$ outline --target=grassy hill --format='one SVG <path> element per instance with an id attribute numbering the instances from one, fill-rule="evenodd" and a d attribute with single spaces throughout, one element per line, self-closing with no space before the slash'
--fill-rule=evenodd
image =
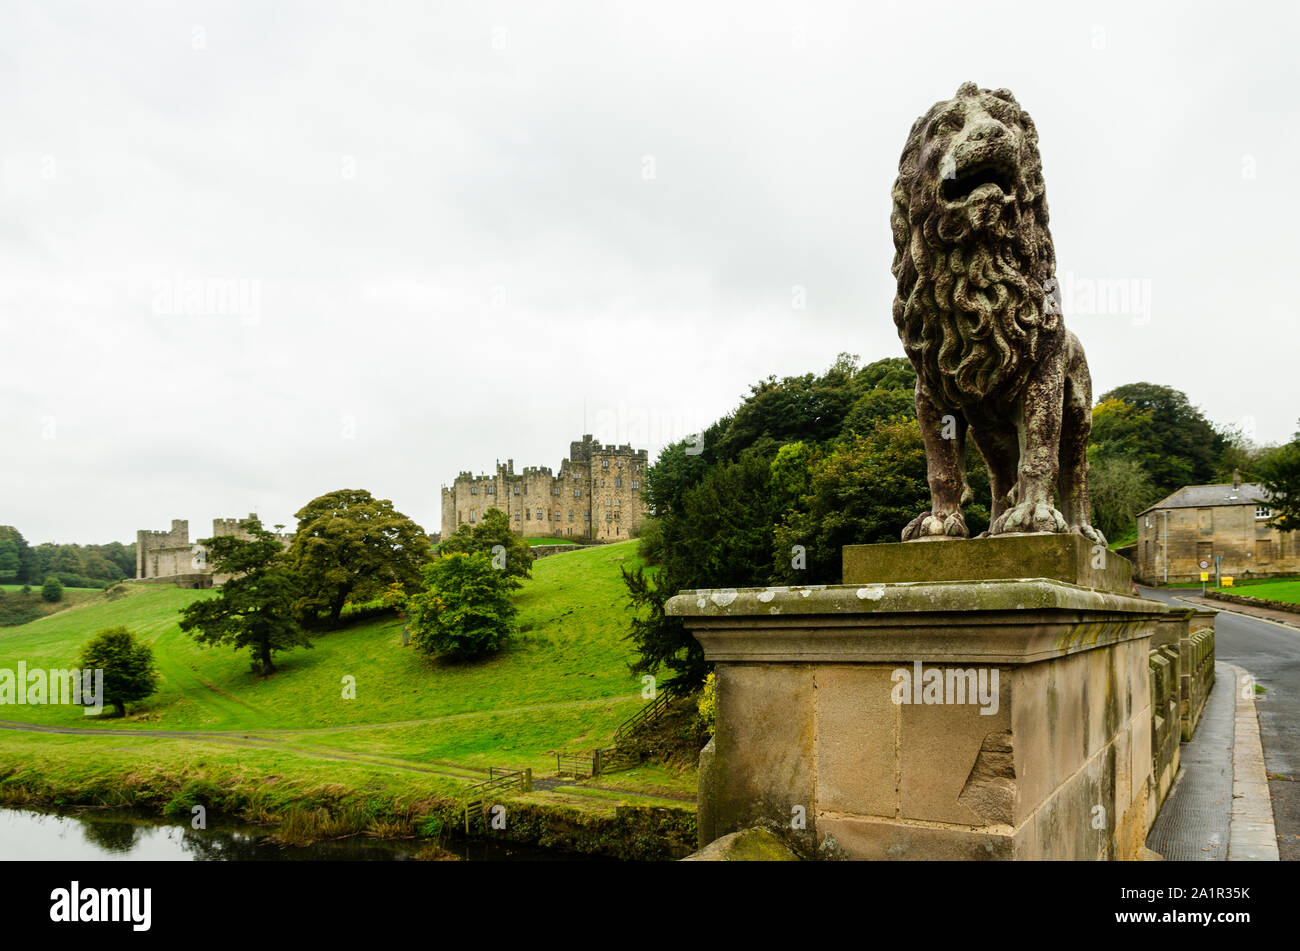
<path id="1" fill-rule="evenodd" d="M 92 718 L 68 706 L 0 706 L 0 719 L 105 733 L 105 740 L 135 734 L 152 755 L 179 740 L 191 760 L 195 742 L 233 743 L 311 758 L 421 765 L 445 763 L 449 775 L 490 765 L 531 766 L 540 774 L 554 771 L 553 749 L 588 749 L 607 742 L 618 724 L 642 705 L 640 680 L 627 671 L 633 655 L 625 636 L 629 615 L 619 567 L 637 564 L 634 541 L 556 555 L 535 562 L 532 579 L 516 594 L 521 634 L 505 652 L 484 662 L 462 665 L 435 665 L 401 642 L 401 623 L 392 618 L 365 621 L 313 637 L 314 648 L 279 655 L 277 673 L 263 680 L 250 671 L 247 652 L 201 647 L 178 629 L 179 610 L 193 600 L 214 594 L 165 586 L 130 586 L 130 594 L 115 601 L 92 601 L 24 625 L 0 629 L 0 667 L 71 668 L 83 643 L 100 629 L 123 624 L 152 646 L 162 685 L 149 701 L 133 706 L 127 719 Z M 104 739 L 0 731 L 0 767 L 28 743 L 51 751 L 84 749 L 86 741 L 104 749 Z M 344 676 L 356 677 L 356 700 L 342 699 Z M 192 733 L 185 737 L 150 736 L 155 730 Z"/>

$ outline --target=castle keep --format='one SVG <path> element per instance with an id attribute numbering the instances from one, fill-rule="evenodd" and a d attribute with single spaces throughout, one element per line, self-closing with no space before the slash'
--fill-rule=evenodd
<path id="1" fill-rule="evenodd" d="M 206 552 L 203 546 L 188 541 L 188 520 L 173 519 L 170 531 L 138 530 L 136 552 L 136 580 L 154 583 L 172 583 L 181 587 L 204 588 L 222 585 L 229 577 L 225 575 L 215 576 L 206 561 Z M 239 526 L 240 518 L 213 519 L 212 537 L 232 535 L 247 539 L 251 537 Z M 286 549 L 293 537 L 288 534 L 279 534 L 278 538 Z M 250 513 L 249 519 L 257 518 L 256 513 Z"/>
<path id="2" fill-rule="evenodd" d="M 557 476 L 547 467 L 526 467 L 516 475 L 512 459 L 496 464 L 495 475 L 476 475 L 462 470 L 451 485 L 441 487 L 441 537 L 445 539 L 460 525 L 476 523 L 489 508 L 498 508 L 507 514 L 515 531 L 526 537 L 567 537 L 600 541 L 614 541 L 633 537 L 646 512 L 641 497 L 642 482 L 648 462 L 646 449 L 634 450 L 629 445 L 603 446 L 589 434 L 571 443 L 568 457 L 562 460 Z"/>

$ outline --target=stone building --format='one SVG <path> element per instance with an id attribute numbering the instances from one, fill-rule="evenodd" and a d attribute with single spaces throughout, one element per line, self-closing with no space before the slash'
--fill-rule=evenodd
<path id="1" fill-rule="evenodd" d="M 1222 557 L 1220 573 L 1238 579 L 1300 574 L 1300 539 L 1295 532 L 1286 533 L 1268 525 L 1272 514 L 1265 489 L 1257 483 L 1242 483 L 1236 474 L 1231 484 L 1186 486 L 1137 515 L 1138 537 L 1133 557 L 1139 579 L 1148 583 L 1199 581 L 1202 561 L 1208 562 L 1213 581 L 1217 555 Z"/>
<path id="2" fill-rule="evenodd" d="M 171 583 L 190 588 L 207 588 L 223 584 L 229 575 L 215 575 L 207 564 L 205 547 L 196 542 L 191 543 L 188 538 L 188 520 L 173 519 L 170 531 L 139 530 L 137 534 L 136 571 L 135 580 L 153 583 Z M 220 519 L 213 519 L 212 537 L 232 535 L 246 538 L 250 537 L 240 527 L 238 518 Z M 281 544 L 287 548 L 292 539 L 291 534 L 278 534 Z M 250 519 L 258 517 L 253 513 L 249 514 Z"/>
<path id="3" fill-rule="evenodd" d="M 617 541 L 633 537 L 646 513 L 641 497 L 642 481 L 648 464 L 647 451 L 626 445 L 603 446 L 589 434 L 571 443 L 568 457 L 562 460 L 557 475 L 549 467 L 525 467 L 520 474 L 515 472 L 512 458 L 504 464 L 497 462 L 495 474 L 474 476 L 469 470 L 460 472 L 451 486 L 441 488 L 441 537 L 446 538 L 460 525 L 475 523 L 489 508 L 499 508 L 507 514 L 515 531 L 526 537 L 564 537 L 576 540 Z"/>

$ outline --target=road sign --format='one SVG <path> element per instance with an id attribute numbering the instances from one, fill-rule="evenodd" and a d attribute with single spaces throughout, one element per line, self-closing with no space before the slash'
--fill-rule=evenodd
<path id="1" fill-rule="evenodd" d="M 1203 582 L 1207 581 L 1209 576 L 1209 571 L 1201 571 L 1200 574 L 1200 580 Z"/>
<path id="2" fill-rule="evenodd" d="M 1199 563 L 1199 568 L 1204 571 L 1209 569 L 1210 563 L 1206 560 L 1200 560 Z"/>

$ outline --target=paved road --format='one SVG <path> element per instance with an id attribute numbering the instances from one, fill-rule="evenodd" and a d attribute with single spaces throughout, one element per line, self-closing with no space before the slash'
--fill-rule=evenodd
<path id="1" fill-rule="evenodd" d="M 1230 609 L 1221 609 L 1216 618 L 1216 659 L 1244 667 L 1266 691 L 1257 695 L 1257 710 L 1279 844 L 1281 860 L 1300 860 L 1300 629 L 1235 613 Z M 1140 588 L 1144 596 L 1181 606 L 1189 606 L 1178 599 L 1182 591 Z"/>

